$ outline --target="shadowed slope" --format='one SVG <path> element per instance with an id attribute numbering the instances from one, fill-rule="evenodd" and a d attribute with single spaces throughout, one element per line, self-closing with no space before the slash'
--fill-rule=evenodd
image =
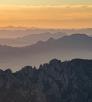
<path id="1" fill-rule="evenodd" d="M 8 67 L 13 68 L 17 68 L 21 67 L 25 65 L 34 65 L 38 66 L 41 63 L 47 62 L 51 59 L 56 58 L 60 59 L 62 58 L 63 60 L 75 58 L 83 58 L 92 59 L 92 37 L 88 36 L 84 34 L 74 34 L 76 35 L 65 36 L 58 39 L 51 38 L 46 41 L 40 41 L 35 44 L 31 45 L 32 46 L 18 47 L 1 46 L 0 47 L 0 63 L 1 67 L 7 68 Z"/>
<path id="2" fill-rule="evenodd" d="M 12 73 L 9 69 L 5 71 L 0 70 L 0 102 L 40 102 L 91 102 L 92 100 L 92 60 L 88 60 L 76 59 L 70 61 L 62 62 L 60 60 L 54 59 L 48 63 L 40 66 L 38 70 L 29 66 L 27 66 L 22 69 L 21 70 L 14 73 Z"/>

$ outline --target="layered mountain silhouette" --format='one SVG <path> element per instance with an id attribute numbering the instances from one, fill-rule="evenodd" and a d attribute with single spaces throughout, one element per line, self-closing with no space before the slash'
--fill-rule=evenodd
<path id="1" fill-rule="evenodd" d="M 41 65 L 40 65 L 39 69 L 31 67 L 32 66 L 27 66 L 22 69 L 21 70 L 14 73 L 9 69 L 5 70 L 6 71 L 0 70 L 0 102 L 92 102 L 92 60 L 72 59 L 74 60 L 62 62 L 60 60 L 54 59 L 48 63 Z"/>
<path id="2" fill-rule="evenodd" d="M 41 40 L 45 41 L 49 39 L 51 37 L 56 38 L 54 39 L 67 35 L 65 33 L 57 31 L 52 31 L 50 32 L 49 30 L 42 32 L 44 31 L 40 31 L 36 30 L 38 31 L 24 30 L 16 30 L 12 31 L 8 30 L 6 31 L 1 32 L 0 30 L 0 32 L 5 34 L 6 35 L 12 36 L 11 35 L 13 36 L 15 33 L 15 36 L 18 32 L 18 36 L 17 34 L 18 37 L 20 33 L 21 37 L 13 38 L 2 38 L 4 39 L 0 38 L 0 44 L 5 45 L 16 47 L 19 47 L 31 45 Z M 7 34 L 8 33 L 10 34 Z"/>
<path id="3" fill-rule="evenodd" d="M 73 34 L 69 36 L 65 36 L 57 39 L 51 38 L 46 41 L 40 41 L 30 46 L 20 47 L 1 46 L 0 47 L 0 66 L 5 68 L 9 67 L 12 68 L 16 68 L 13 70 L 16 70 L 17 66 L 18 68 L 25 65 L 34 65 L 38 66 L 41 63 L 47 62 L 51 59 L 53 58 L 57 58 L 61 59 L 62 58 L 63 60 L 75 58 L 85 58 L 92 59 L 92 37 L 89 36 L 85 34 Z"/>
<path id="4" fill-rule="evenodd" d="M 78 29 L 43 29 L 33 28 L 35 27 L 28 29 L 29 28 L 19 27 L 7 27 L 5 28 L 0 28 L 0 44 L 5 45 L 18 47 L 23 46 L 31 45 L 35 43 L 40 40 L 41 40 L 45 41 L 51 37 L 56 38 L 54 39 L 67 35 L 79 33 L 83 34 L 85 33 L 91 36 L 92 32 L 92 28 Z"/>

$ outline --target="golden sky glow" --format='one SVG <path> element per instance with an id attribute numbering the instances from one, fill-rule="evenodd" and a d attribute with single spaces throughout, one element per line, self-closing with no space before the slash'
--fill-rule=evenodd
<path id="1" fill-rule="evenodd" d="M 69 4 L 88 4 L 92 3 L 92 0 L 0 0 L 0 4 L 3 5 L 56 5 Z"/>
<path id="2" fill-rule="evenodd" d="M 5 26 L 23 26 L 30 27 L 47 28 L 82 28 L 86 27 L 84 28 L 92 27 L 92 5 L 81 5 L 77 4 L 79 5 L 70 5 L 54 6 L 1 6 L 0 9 L 0 27 Z"/>

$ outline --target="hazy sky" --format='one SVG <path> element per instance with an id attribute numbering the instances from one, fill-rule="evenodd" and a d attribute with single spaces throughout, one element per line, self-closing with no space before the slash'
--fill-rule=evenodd
<path id="1" fill-rule="evenodd" d="M 31 27 L 48 28 L 84 28 L 92 27 L 92 0 L 0 0 L 0 27 L 5 26 L 22 26 Z"/>
<path id="2" fill-rule="evenodd" d="M 7 6 L 7 4 L 11 5 L 12 4 L 17 5 L 15 4 L 23 5 L 27 4 L 32 5 L 44 5 L 42 4 L 49 5 L 53 5 L 60 4 L 58 5 L 65 4 L 74 4 L 78 3 L 76 4 L 85 3 L 92 3 L 92 0 L 0 0 L 0 4 L 6 4 Z"/>

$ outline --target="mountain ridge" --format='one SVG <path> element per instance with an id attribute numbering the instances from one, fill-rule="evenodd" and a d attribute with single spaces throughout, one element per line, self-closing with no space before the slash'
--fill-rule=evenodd
<path id="1" fill-rule="evenodd" d="M 24 35 L 26 36 L 16 38 L 12 38 L 8 39 L 10 38 L 4 39 L 0 39 L 0 44 L 5 45 L 11 46 L 14 47 L 12 46 L 17 47 L 21 47 L 31 45 L 39 41 L 40 40 L 46 41 L 47 40 L 51 37 L 56 38 L 62 37 L 63 36 L 67 34 L 60 32 L 44 32 L 40 33 L 34 34 L 35 33 L 31 34 L 26 35 L 28 34 Z M 30 33 L 31 33 L 31 32 L 30 31 Z"/>
<path id="2" fill-rule="evenodd" d="M 60 39 L 55 39 L 51 38 L 46 41 L 40 41 L 32 45 L 23 47 L 15 47 L 1 46 L 0 49 L 0 56 L 1 68 L 3 65 L 4 69 L 6 67 L 11 67 L 11 68 L 17 65 L 21 65 L 17 67 L 21 67 L 25 65 L 31 65 L 29 64 L 36 65 L 38 66 L 40 63 L 49 62 L 47 61 L 53 58 L 57 58 L 59 59 L 63 58 L 63 60 L 77 58 L 84 58 L 91 59 L 92 57 L 92 46 L 91 48 L 92 41 L 92 37 L 81 35 L 81 37 L 78 35 L 77 37 L 73 35 L 71 36 L 72 35 L 68 36 L 67 36 L 59 38 Z"/>
<path id="3" fill-rule="evenodd" d="M 55 59 L 53 59 L 47 63 L 46 64 L 40 65 L 39 69 L 34 68 L 31 66 L 26 66 L 22 69 L 18 71 L 14 72 L 13 72 L 9 69 L 8 69 L 4 71 L 0 70 L 0 102 L 22 102 L 61 102 L 91 102 L 92 100 L 92 60 L 82 59 L 75 59 L 68 61 L 60 62 L 62 61 Z"/>

